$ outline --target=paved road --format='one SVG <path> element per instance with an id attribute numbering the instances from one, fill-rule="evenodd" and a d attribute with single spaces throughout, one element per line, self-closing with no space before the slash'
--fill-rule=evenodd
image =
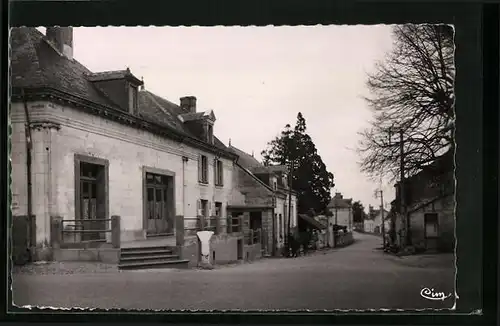
<path id="1" fill-rule="evenodd" d="M 410 266 L 402 259 L 384 254 L 375 248 L 380 246 L 380 238 L 369 235 L 355 234 L 356 243 L 348 247 L 294 259 L 264 259 L 253 263 L 212 270 L 157 270 L 71 275 L 18 275 L 14 276 L 13 291 L 14 303 L 19 306 L 23 305 L 61 307 L 67 307 L 179 310 L 185 309 L 208 310 L 273 310 L 396 309 L 452 308 L 454 297 L 441 301 L 426 300 L 420 296 L 421 289 L 427 287 L 438 292 L 454 293 L 454 267 L 451 263 L 429 264 L 425 268 Z"/>

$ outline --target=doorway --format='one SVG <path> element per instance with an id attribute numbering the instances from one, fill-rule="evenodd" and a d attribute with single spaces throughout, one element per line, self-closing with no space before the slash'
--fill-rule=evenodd
<path id="1" fill-rule="evenodd" d="M 242 260 L 243 258 L 243 241 L 242 239 L 238 239 L 237 242 L 237 260 Z"/>
<path id="2" fill-rule="evenodd" d="M 168 176 L 146 172 L 145 176 L 146 200 L 145 219 L 146 217 L 146 232 L 147 236 L 172 235 L 174 234 L 173 227 L 173 214 L 171 204 L 172 200 L 171 195 L 171 183 Z"/>
<path id="3" fill-rule="evenodd" d="M 105 240 L 106 236 L 104 232 L 97 231 L 107 229 L 106 224 L 106 189 L 105 166 L 100 164 L 96 164 L 82 161 L 78 161 L 77 164 L 79 170 L 77 188 L 78 186 L 77 197 L 77 219 L 81 220 L 80 226 L 80 230 L 85 232 L 80 233 L 80 241 L 86 241 Z M 95 229 L 97 232 L 90 232 Z"/>

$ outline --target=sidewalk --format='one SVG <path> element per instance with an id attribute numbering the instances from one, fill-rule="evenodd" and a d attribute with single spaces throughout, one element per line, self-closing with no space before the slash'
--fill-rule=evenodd
<path id="1" fill-rule="evenodd" d="M 384 256 L 389 259 L 399 264 L 411 267 L 424 268 L 455 268 L 455 255 L 451 253 L 426 254 L 416 255 L 402 256 L 398 256 L 391 254 L 384 253 Z"/>

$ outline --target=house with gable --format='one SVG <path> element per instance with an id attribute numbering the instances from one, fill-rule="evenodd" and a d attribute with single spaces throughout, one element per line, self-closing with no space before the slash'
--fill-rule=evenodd
<path id="1" fill-rule="evenodd" d="M 233 182 L 241 193 L 245 195 L 245 204 L 241 206 L 232 206 L 228 207 L 228 212 L 233 215 L 238 214 L 245 210 L 252 210 L 248 215 L 249 222 L 248 223 L 251 229 L 262 228 L 262 242 L 265 255 L 279 255 L 285 243 L 285 238 L 288 226 L 289 213 L 291 210 L 290 223 L 290 228 L 294 230 L 297 226 L 299 217 L 297 203 L 297 195 L 295 191 L 289 189 L 288 178 L 288 170 L 283 166 L 265 166 L 261 163 L 253 156 L 234 146 L 229 143 L 229 150 L 239 157 L 236 162 L 237 172 L 233 175 L 238 179 Z"/>
<path id="2" fill-rule="evenodd" d="M 245 243 L 241 220 L 232 218 L 229 212 L 249 202 L 247 195 L 235 182 L 239 173 L 238 156 L 215 136 L 216 122 L 214 111 L 206 109 L 200 110 L 195 96 L 183 97 L 175 104 L 145 89 L 144 81 L 136 77 L 128 68 L 120 71 L 92 72 L 73 58 L 73 31 L 71 27 L 48 27 L 45 34 L 34 28 L 11 28 L 11 97 L 10 110 L 12 154 L 12 219 L 30 219 L 29 253 L 33 260 L 94 260 L 118 262 L 122 268 L 153 266 L 180 266 L 197 264 L 201 254 L 195 232 L 202 230 L 214 230 L 209 257 L 215 262 L 235 261 L 259 250 Z"/>
<path id="3" fill-rule="evenodd" d="M 343 196 L 340 192 L 336 192 L 334 197 L 331 200 L 327 207 L 333 214 L 333 223 L 339 226 L 346 227 L 348 232 L 351 232 L 353 228 L 353 221 L 352 202 L 352 198 L 343 198 Z"/>
<path id="4" fill-rule="evenodd" d="M 370 204 L 368 214 L 364 221 L 364 232 L 378 234 L 382 234 L 382 220 L 384 220 L 384 230 L 386 233 L 390 229 L 391 225 L 389 218 L 389 211 L 380 209 L 375 209 Z"/>
<path id="5" fill-rule="evenodd" d="M 404 183 L 404 199 L 409 224 L 402 212 L 401 202 L 400 181 L 395 185 L 396 191 L 396 198 L 392 203 L 394 211 L 399 213 L 393 215 L 392 224 L 395 230 L 395 240 L 399 247 L 407 247 L 406 233 L 411 236 L 410 245 L 418 251 L 432 251 L 453 252 L 455 245 L 455 188 L 454 165 L 454 152 L 450 150 L 438 157 L 434 162 L 426 166 L 418 173 L 406 179 Z M 410 231 L 406 232 L 408 223 Z"/>

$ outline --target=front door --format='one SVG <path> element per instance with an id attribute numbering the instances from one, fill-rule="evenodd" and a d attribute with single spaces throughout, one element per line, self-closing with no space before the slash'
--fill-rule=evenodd
<path id="1" fill-rule="evenodd" d="M 147 235 L 164 235 L 173 234 L 173 225 L 171 215 L 171 211 L 168 204 L 168 177 L 150 173 L 146 173 L 146 195 L 147 204 L 146 213 L 147 223 L 146 227 Z"/>
<path id="2" fill-rule="evenodd" d="M 87 241 L 105 239 L 105 234 L 102 232 L 89 232 L 93 230 L 97 231 L 106 229 L 106 224 L 97 220 L 106 220 L 104 208 L 105 199 L 104 186 L 104 182 L 103 178 L 104 174 L 104 167 L 96 164 L 81 162 L 80 167 L 80 215 L 82 220 L 81 227 L 82 232 L 81 235 L 81 241 Z"/>

